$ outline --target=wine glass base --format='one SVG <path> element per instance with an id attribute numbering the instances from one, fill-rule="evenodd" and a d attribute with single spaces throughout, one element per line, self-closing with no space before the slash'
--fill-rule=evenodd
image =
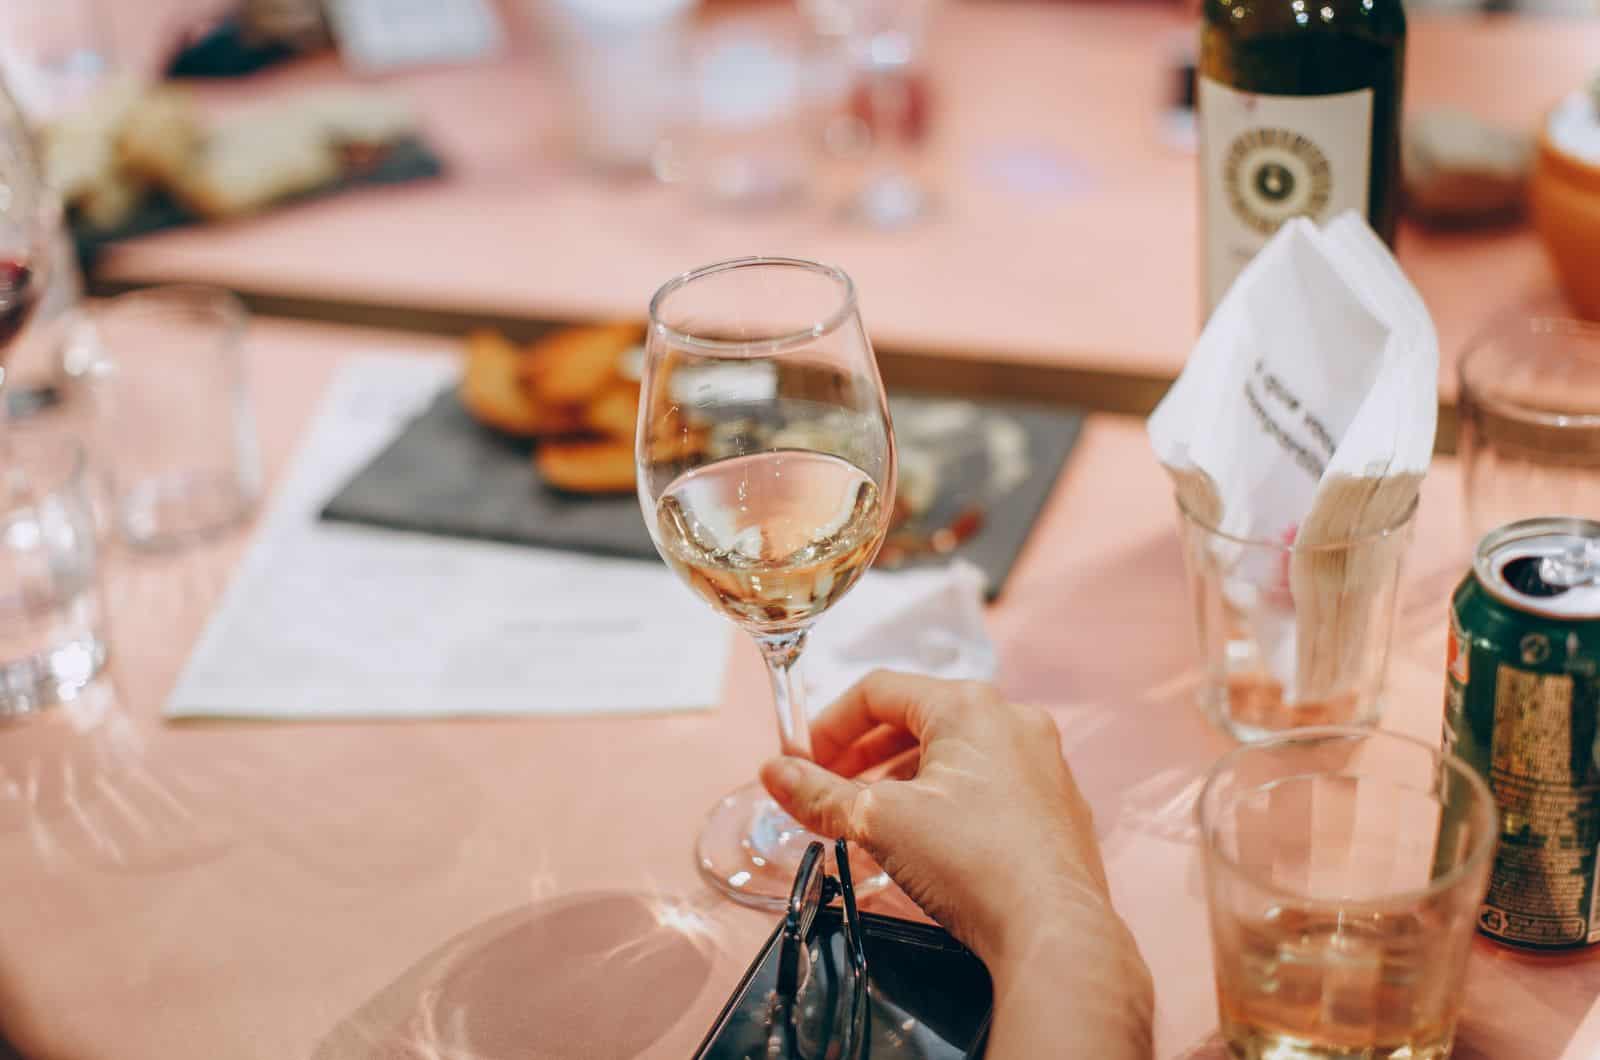
<path id="1" fill-rule="evenodd" d="M 721 799 L 709 814 L 698 838 L 696 856 L 701 873 L 714 888 L 738 903 L 767 910 L 781 910 L 787 902 L 801 857 L 811 841 L 820 840 L 831 847 L 831 841 L 807 831 L 776 805 L 758 782 L 749 783 Z M 850 858 L 854 890 L 860 900 L 883 889 L 890 882 L 886 873 L 864 852 L 852 845 Z"/>
<path id="2" fill-rule="evenodd" d="M 882 174 L 869 182 L 847 206 L 845 215 L 856 222 L 875 229 L 890 230 L 908 226 L 922 219 L 928 212 L 927 196 L 920 186 L 908 177 L 898 174 Z"/>

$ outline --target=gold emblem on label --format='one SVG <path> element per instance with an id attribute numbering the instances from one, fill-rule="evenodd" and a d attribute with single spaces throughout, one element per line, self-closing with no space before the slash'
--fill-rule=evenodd
<path id="1" fill-rule="evenodd" d="M 1224 183 L 1232 210 L 1241 222 L 1263 235 L 1272 235 L 1285 221 L 1300 215 L 1320 221 L 1332 197 L 1332 172 L 1326 156 L 1314 142 L 1296 131 L 1278 128 L 1255 128 L 1242 133 L 1231 143 L 1224 161 Z"/>

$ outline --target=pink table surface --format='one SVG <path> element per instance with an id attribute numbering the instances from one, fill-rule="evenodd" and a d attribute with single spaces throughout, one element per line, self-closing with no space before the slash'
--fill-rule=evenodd
<path id="1" fill-rule="evenodd" d="M 0 731 L 0 1027 L 28 1056 L 80 1060 L 161 1058 L 685 1057 L 697 1043 L 774 921 L 716 898 L 698 879 L 689 850 L 701 814 L 777 746 L 758 658 L 741 644 L 716 711 L 650 718 L 297 724 L 162 722 L 159 707 L 248 540 L 241 534 L 175 557 L 108 556 L 106 566 L 114 657 L 108 682 L 85 702 Z M 1204 766 L 1227 746 L 1190 704 L 1197 673 L 1167 485 L 1135 421 L 1094 417 L 1057 488 L 1003 598 L 989 612 L 1008 694 L 1049 705 L 1097 819 L 1119 909 L 1130 922 L 1159 985 L 1158 1056 L 1176 1058 L 1207 1039 L 1215 1023 L 1206 934 L 1188 807 Z M 1556 1060 L 1600 988 L 1600 959 L 1543 967 L 1482 944 L 1475 956 L 1460 1055 L 1475 1060 Z M 1444 596 L 1465 562 L 1453 466 L 1443 460 L 1429 479 L 1395 646 L 1389 724 L 1435 740 L 1441 708 Z M 266 460 L 276 483 L 339 356 L 369 350 L 450 351 L 440 340 L 299 324 L 259 323 L 250 344 Z M 877 907 L 908 912 L 898 895 Z"/>
<path id="2" fill-rule="evenodd" d="M 411 73 L 378 82 L 411 100 L 453 171 L 439 184 L 362 192 L 286 210 L 246 223 L 159 235 L 118 249 L 104 263 L 109 280 L 202 279 L 263 293 L 518 316 L 638 315 L 656 285 L 675 272 L 717 259 L 758 252 L 818 257 L 839 263 L 857 278 L 877 337 L 902 348 L 1168 378 L 1180 369 L 1196 331 L 1198 298 L 1194 158 L 1163 145 L 1158 131 L 1174 47 L 1195 32 L 1190 17 L 1166 7 L 951 2 L 939 19 L 930 52 L 938 120 L 928 154 L 940 202 L 938 215 L 908 232 L 877 234 L 838 221 L 822 200 L 768 213 L 718 211 L 695 203 L 680 189 L 596 180 L 563 157 L 553 79 L 529 48 L 488 66 Z M 1530 128 L 1551 102 L 1585 81 L 1600 51 L 1600 20 L 1418 15 L 1412 19 L 1405 103 L 1412 109 L 1459 106 L 1513 127 Z M 1553 295 L 1553 279 L 1534 237 L 1525 228 L 1487 235 L 1432 234 L 1409 227 L 1402 232 L 1400 257 L 1435 313 L 1446 357 L 1445 391 L 1454 393 L 1449 364 L 1464 342 L 1498 309 Z M 219 107 L 345 78 L 333 60 L 317 60 L 203 91 Z"/>

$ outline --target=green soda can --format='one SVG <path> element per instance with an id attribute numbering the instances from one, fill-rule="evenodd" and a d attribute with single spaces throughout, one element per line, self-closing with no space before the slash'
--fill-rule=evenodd
<path id="1" fill-rule="evenodd" d="M 1600 943 L 1600 666 L 1600 523 L 1584 519 L 1551 517 L 1518 521 L 1489 533 L 1477 547 L 1473 567 L 1454 592 L 1451 605 L 1444 724 L 1444 747 L 1477 768 L 1495 795 L 1502 816 L 1500 845 L 1478 921 L 1482 934 L 1513 947 L 1547 951 L 1575 950 Z"/>

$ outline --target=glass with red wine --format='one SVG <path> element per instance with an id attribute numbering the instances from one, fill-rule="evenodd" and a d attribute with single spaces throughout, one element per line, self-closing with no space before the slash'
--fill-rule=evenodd
<path id="1" fill-rule="evenodd" d="M 11 96 L 0 86 L 0 420 L 4 419 L 7 376 L 5 366 L 46 287 L 49 253 L 55 237 L 59 214 L 54 198 L 45 187 L 24 118 Z"/>
<path id="2" fill-rule="evenodd" d="M 929 195 L 911 160 L 928 132 L 929 84 L 923 57 L 928 20 L 938 0 L 801 0 L 800 6 L 821 35 L 838 41 L 847 57 L 854 81 L 847 108 L 858 127 L 866 133 L 871 147 L 865 180 L 846 205 L 846 214 L 858 222 L 879 229 L 896 229 L 916 222 L 930 211 Z"/>
<path id="3" fill-rule="evenodd" d="M 97 582 L 97 531 L 81 442 L 31 428 L 13 435 L 7 423 L 8 363 L 47 286 L 49 253 L 58 236 L 59 209 L 43 181 L 23 116 L 0 84 L 0 525 L 6 529 L 0 536 L 0 718 L 22 714 L 76 698 L 102 669 L 107 653 Z"/>

